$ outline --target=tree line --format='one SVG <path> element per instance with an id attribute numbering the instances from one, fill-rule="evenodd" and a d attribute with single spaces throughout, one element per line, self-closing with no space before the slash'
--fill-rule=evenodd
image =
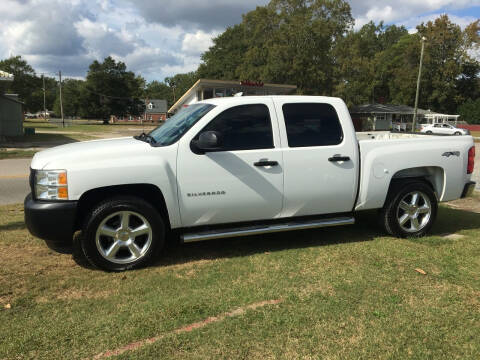
<path id="1" fill-rule="evenodd" d="M 66 117 L 76 117 L 102 119 L 107 120 L 112 115 L 120 116 L 127 115 L 141 115 L 145 108 L 145 100 L 152 99 L 166 99 L 168 104 L 172 105 L 175 99 L 187 91 L 196 80 L 196 73 L 178 74 L 161 81 L 154 80 L 148 83 L 142 77 L 127 69 L 126 64 L 107 56 L 102 63 L 96 60 L 92 62 L 84 80 L 72 78 L 62 79 L 63 112 Z M 45 81 L 45 105 L 46 109 L 54 112 L 56 116 L 61 116 L 60 103 L 59 80 L 55 77 L 36 74 L 33 68 L 20 56 L 16 56 L 0 61 L 0 69 L 14 75 L 14 82 L 3 84 L 3 92 L 18 94 L 20 99 L 25 103 L 24 110 L 33 113 L 43 111 L 43 81 Z"/>
<path id="2" fill-rule="evenodd" d="M 299 94 L 337 96 L 343 98 L 349 106 L 373 102 L 413 105 L 420 57 L 421 38 L 425 36 L 425 52 L 420 90 L 419 107 L 445 113 L 459 113 L 467 122 L 480 123 L 480 65 L 478 58 L 480 39 L 480 19 L 462 29 L 445 15 L 416 27 L 417 32 L 412 34 L 403 26 L 369 23 L 356 30 L 349 3 L 343 0 L 272 0 L 268 4 L 243 15 L 241 23 L 228 28 L 213 40 L 213 46 L 202 55 L 202 62 L 196 71 L 149 82 L 127 69 L 125 64 L 108 57 L 101 62 L 95 61 L 91 64 L 84 80 L 68 79 L 62 82 L 65 116 L 105 118 L 110 115 L 139 114 L 143 111 L 143 99 L 154 98 L 166 99 L 169 106 L 200 78 L 232 80 L 247 80 L 297 85 Z M 15 79 L 8 90 L 19 94 L 28 111 L 37 111 L 43 107 L 42 79 L 25 60 L 18 56 L 0 61 L 0 69 L 15 74 Z M 58 81 L 52 77 L 45 77 L 47 108 L 59 113 Z"/>

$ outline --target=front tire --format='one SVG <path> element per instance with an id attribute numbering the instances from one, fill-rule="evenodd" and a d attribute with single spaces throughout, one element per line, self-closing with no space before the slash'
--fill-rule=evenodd
<path id="1" fill-rule="evenodd" d="M 380 211 L 383 226 L 387 233 L 394 236 L 401 237 L 418 237 L 425 236 L 432 227 L 436 217 L 438 208 L 438 202 L 435 194 L 429 185 L 421 181 L 411 181 L 409 182 L 400 182 L 392 186 L 387 198 L 384 208 Z"/>
<path id="2" fill-rule="evenodd" d="M 94 207 L 87 219 L 82 230 L 81 245 L 83 252 L 90 263 L 99 268 L 110 271 L 122 271 L 141 267 L 146 265 L 156 257 L 163 247 L 165 242 L 165 227 L 164 222 L 158 211 L 150 204 L 142 199 L 131 196 L 120 196 L 103 201 Z"/>
<path id="3" fill-rule="evenodd" d="M 430 131 L 426 131 L 426 134 L 431 135 L 433 134 L 433 132 L 429 130 Z"/>
<path id="4" fill-rule="evenodd" d="M 457 131 L 457 132 L 454 133 L 454 135 L 459 136 L 461 135 L 461 133 Z"/>

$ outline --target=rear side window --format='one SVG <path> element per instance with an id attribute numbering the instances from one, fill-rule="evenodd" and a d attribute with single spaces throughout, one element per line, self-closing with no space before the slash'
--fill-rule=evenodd
<path id="1" fill-rule="evenodd" d="M 274 147 L 272 129 L 269 111 L 268 107 L 263 104 L 250 104 L 233 107 L 226 110 L 213 119 L 201 132 L 210 131 L 217 131 L 221 133 L 223 145 L 222 150 L 226 151 L 241 150 L 266 149 Z"/>
<path id="2" fill-rule="evenodd" d="M 282 108 L 285 122 L 289 147 L 300 147 L 321 146 L 336 145 L 341 143 L 343 139 L 343 132 L 336 111 L 332 105 L 320 103 L 292 103 L 288 104 L 284 104 Z"/>

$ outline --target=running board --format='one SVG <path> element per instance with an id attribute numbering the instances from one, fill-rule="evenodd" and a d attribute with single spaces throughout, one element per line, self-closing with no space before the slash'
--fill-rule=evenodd
<path id="1" fill-rule="evenodd" d="M 212 230 L 195 233 L 186 233 L 181 236 L 182 241 L 186 243 L 223 238 L 254 235 L 286 231 L 319 228 L 344 225 L 354 224 L 356 220 L 352 217 L 336 217 L 338 218 L 308 220 L 273 224 L 265 224 L 235 228 L 225 229 L 227 228 L 212 231 Z"/>

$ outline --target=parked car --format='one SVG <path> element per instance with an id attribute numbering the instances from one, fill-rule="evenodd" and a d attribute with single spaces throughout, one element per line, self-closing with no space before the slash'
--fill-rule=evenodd
<path id="1" fill-rule="evenodd" d="M 94 265 L 107 270 L 119 271 L 144 265 L 154 258 L 164 246 L 168 234 L 175 234 L 184 242 L 352 224 L 356 213 L 363 210 L 380 209 L 379 216 L 386 232 L 399 237 L 424 236 L 434 224 L 438 201 L 447 201 L 470 195 L 476 184 L 470 180 L 474 165 L 475 148 L 472 137 L 443 137 L 381 132 L 356 134 L 346 104 L 339 98 L 305 96 L 253 96 L 209 99 L 184 108 L 155 130 L 139 136 L 68 144 L 36 153 L 31 164 L 30 184 L 32 192 L 25 200 L 25 221 L 31 233 L 55 247 L 72 244 L 72 233 L 81 229 L 80 245 L 87 259 Z"/>
<path id="2" fill-rule="evenodd" d="M 435 124 L 422 124 L 420 130 L 420 132 L 428 134 L 453 135 L 468 135 L 470 134 L 468 130 L 460 128 L 458 128 L 446 123 L 437 123 Z"/>

